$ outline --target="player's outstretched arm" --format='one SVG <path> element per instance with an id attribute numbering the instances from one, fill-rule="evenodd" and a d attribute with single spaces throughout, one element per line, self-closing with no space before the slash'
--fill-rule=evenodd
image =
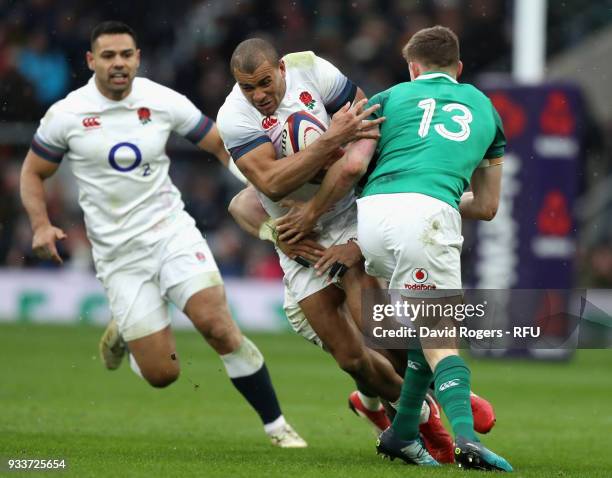
<path id="1" fill-rule="evenodd" d="M 503 157 L 493 159 L 485 160 L 486 166 L 477 168 L 472 175 L 471 182 L 471 191 L 463 194 L 460 203 L 459 207 L 461 215 L 464 219 L 472 219 L 489 221 L 493 219 L 497 212 L 501 190 L 502 169 Z"/>
<path id="2" fill-rule="evenodd" d="M 197 145 L 199 148 L 216 156 L 217 158 L 229 171 L 233 175 L 245 185 L 248 181 L 236 166 L 229 153 L 228 153 L 220 136 L 217 126 L 214 123 L 213 125 L 206 135 L 200 141 Z"/>
<path id="3" fill-rule="evenodd" d="M 345 155 L 330 168 L 326 174 L 321 186 L 314 197 L 302 205 L 295 204 L 288 214 L 279 219 L 276 224 L 279 238 L 291 244 L 298 241 L 312 231 L 319 217 L 349 192 L 365 173 L 376 149 L 377 141 L 372 139 L 362 139 L 350 145 Z"/>
<path id="4" fill-rule="evenodd" d="M 21 199 L 28 215 L 33 232 L 32 248 L 35 254 L 42 259 L 51 259 L 61 264 L 63 262 L 57 251 L 55 242 L 66 238 L 64 231 L 51 225 L 47 210 L 43 184 L 44 180 L 53 175 L 60 166 L 39 156 L 30 149 L 27 154 L 21 170 L 20 189 Z"/>
<path id="5" fill-rule="evenodd" d="M 242 156 L 236 163 L 238 167 L 255 187 L 274 201 L 278 201 L 313 178 L 318 172 L 338 151 L 341 146 L 357 138 L 366 137 L 378 137 L 377 125 L 385 119 L 367 120 L 365 119 L 380 107 L 378 105 L 362 110 L 367 100 L 363 99 L 352 106 L 348 103 L 335 114 L 327 131 L 321 135 L 319 139 L 302 151 L 290 156 L 277 159 L 275 150 L 270 142 L 263 143 Z"/>

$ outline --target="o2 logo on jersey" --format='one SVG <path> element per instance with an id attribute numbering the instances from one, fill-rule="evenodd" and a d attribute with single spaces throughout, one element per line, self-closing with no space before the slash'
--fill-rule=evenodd
<path id="1" fill-rule="evenodd" d="M 135 169 L 139 166 L 142 161 L 142 154 L 139 148 L 135 144 L 127 142 L 123 142 L 117 144 L 112 147 L 109 153 L 108 158 L 111 167 L 116 170 L 122 172 L 129 172 Z M 134 158 L 132 163 L 126 166 L 121 166 L 117 161 L 117 153 L 122 150 L 125 150 L 126 148 L 131 150 L 133 152 Z"/>

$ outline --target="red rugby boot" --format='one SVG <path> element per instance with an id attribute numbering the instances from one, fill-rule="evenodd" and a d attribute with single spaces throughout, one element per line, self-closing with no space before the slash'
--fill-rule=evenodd
<path id="1" fill-rule="evenodd" d="M 371 411 L 365 407 L 359 397 L 358 391 L 354 391 L 349 395 L 348 404 L 349 408 L 357 415 L 363 418 L 375 429 L 377 436 L 390 426 L 391 424 L 386 414 L 383 406 L 381 404 L 377 411 Z"/>
<path id="2" fill-rule="evenodd" d="M 428 421 L 419 425 L 419 429 L 427 450 L 434 459 L 440 463 L 454 463 L 454 449 L 453 440 L 451 436 L 445 428 L 441 420 L 440 407 L 434 398 L 428 393 L 425 398 L 430 410 Z"/>
<path id="3" fill-rule="evenodd" d="M 474 422 L 474 428 L 478 433 L 485 434 L 489 432 L 493 427 L 495 425 L 496 419 L 495 413 L 493 407 L 490 402 L 472 392 L 471 393 L 470 397 L 471 401 L 471 406 Z"/>

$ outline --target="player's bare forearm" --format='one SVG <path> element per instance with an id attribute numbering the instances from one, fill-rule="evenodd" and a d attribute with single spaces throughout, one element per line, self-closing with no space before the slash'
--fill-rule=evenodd
<path id="1" fill-rule="evenodd" d="M 324 165 L 328 163 L 330 156 L 337 150 L 329 146 L 333 143 L 322 137 L 303 151 L 285 158 L 277 159 L 274 148 L 271 143 L 266 143 L 241 157 L 236 163 L 240 170 L 257 189 L 274 201 L 277 201 L 294 191 L 313 178 Z"/>
<path id="2" fill-rule="evenodd" d="M 482 202 L 477 200 L 476 199 L 471 191 L 463 194 L 460 201 L 459 208 L 462 219 L 480 220 L 491 221 L 495 215 L 497 208 L 493 206 L 488 206 Z"/>
<path id="3" fill-rule="evenodd" d="M 28 215 L 33 231 L 32 249 L 37 256 L 43 259 L 51 259 L 61 264 L 62 260 L 56 248 L 56 241 L 66 239 L 66 234 L 59 228 L 53 226 L 50 222 L 47 210 L 43 181 L 57 171 L 58 165 L 40 157 L 30 150 L 27 155 L 22 168 L 20 182 L 20 193 L 23 205 Z"/>
<path id="4" fill-rule="evenodd" d="M 280 239 L 290 244 L 296 243 L 312 232 L 319 218 L 327 209 L 350 191 L 352 183 L 343 176 L 344 164 L 347 158 L 346 153 L 343 158 L 335 163 L 327 172 L 321 185 L 315 196 L 305 203 L 286 200 L 280 204 L 290 208 L 288 212 L 276 221 L 276 229 Z"/>
<path id="5" fill-rule="evenodd" d="M 348 172 L 347 168 L 348 160 L 348 153 L 329 169 L 325 176 L 320 188 L 312 199 L 305 204 L 305 216 L 308 217 L 313 224 L 331 207 L 348 193 L 359 179 Z"/>
<path id="6" fill-rule="evenodd" d="M 45 192 L 43 183 L 45 179 L 51 176 L 57 169 L 58 165 L 39 157 L 31 151 L 29 151 L 23 164 L 21 172 L 20 183 L 20 193 L 21 199 L 30 221 L 31 226 L 34 231 L 42 227 L 51 225 L 50 224 L 45 197 Z"/>
<path id="7" fill-rule="evenodd" d="M 469 219 L 480 220 L 480 213 L 477 208 L 477 204 L 474 203 L 474 199 L 472 191 L 468 191 L 463 194 L 460 201 L 459 208 L 460 213 L 463 219 Z"/>
<path id="8" fill-rule="evenodd" d="M 230 202 L 228 209 L 229 212 L 243 230 L 254 237 L 259 237 L 259 232 L 262 225 L 269 217 L 260 202 L 253 187 L 249 186 L 238 193 Z"/>
<path id="9" fill-rule="evenodd" d="M 245 185 L 249 182 L 240 171 L 235 164 L 230 155 L 227 151 L 218 131 L 216 124 L 213 124 L 213 126 L 202 140 L 198 143 L 198 147 L 215 155 L 222 165 L 226 167 L 232 175 Z"/>
<path id="10" fill-rule="evenodd" d="M 226 167 L 228 166 L 230 155 L 226 150 L 217 128 L 214 124 L 208 132 L 197 145 L 201 149 L 215 155 L 220 162 Z"/>
<path id="11" fill-rule="evenodd" d="M 331 207 L 342 198 L 347 195 L 365 173 L 370 162 L 375 152 L 377 141 L 369 139 L 362 139 L 350 145 L 345 155 L 329 169 L 324 179 L 320 188 L 310 202 L 311 204 L 312 212 L 317 219 Z"/>
<path id="12" fill-rule="evenodd" d="M 370 139 L 364 139 L 351 144 L 343 158 L 335 163 L 327 172 L 321 186 L 314 197 L 303 205 L 299 206 L 277 221 L 277 229 L 280 239 L 286 240 L 290 243 L 298 241 L 310 233 L 313 229 L 317 220 L 339 200 L 347 195 L 367 170 L 370 161 L 374 154 L 377 142 Z"/>
<path id="13" fill-rule="evenodd" d="M 472 191 L 463 194 L 460 201 L 459 208 L 462 218 L 467 219 L 484 220 L 489 221 L 493 219 L 497 212 L 501 190 L 502 168 L 503 158 L 496 158 L 490 166 L 476 169 L 472 175 L 471 182 Z"/>

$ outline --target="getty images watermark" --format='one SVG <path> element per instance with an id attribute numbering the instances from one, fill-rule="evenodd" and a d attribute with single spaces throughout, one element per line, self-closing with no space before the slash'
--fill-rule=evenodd
<path id="1" fill-rule="evenodd" d="M 612 299 L 605 307 L 609 306 L 608 313 L 588 301 L 587 290 L 526 290 L 494 290 L 490 289 L 438 290 L 420 292 L 401 290 L 364 290 L 362 304 L 362 329 L 367 344 L 373 348 L 404 349 L 421 347 L 428 348 L 512 349 L 517 350 L 544 349 L 606 348 L 612 347 Z"/>
<path id="2" fill-rule="evenodd" d="M 375 338 L 476 338 L 481 339 L 487 336 L 496 336 L 501 337 L 503 333 L 501 330 L 476 330 L 460 323 L 468 319 L 485 318 L 487 301 L 478 304 L 450 303 L 441 304 L 439 299 L 434 303 L 422 299 L 415 302 L 414 298 L 401 298 L 389 303 L 376 303 L 372 305 L 372 320 L 380 323 L 371 330 Z M 394 322 L 389 328 L 387 322 Z M 387 324 L 379 324 L 386 319 Z M 524 332 L 516 330 L 519 335 Z M 409 321 L 411 325 L 403 325 Z M 539 334 L 539 330 L 531 332 Z"/>

